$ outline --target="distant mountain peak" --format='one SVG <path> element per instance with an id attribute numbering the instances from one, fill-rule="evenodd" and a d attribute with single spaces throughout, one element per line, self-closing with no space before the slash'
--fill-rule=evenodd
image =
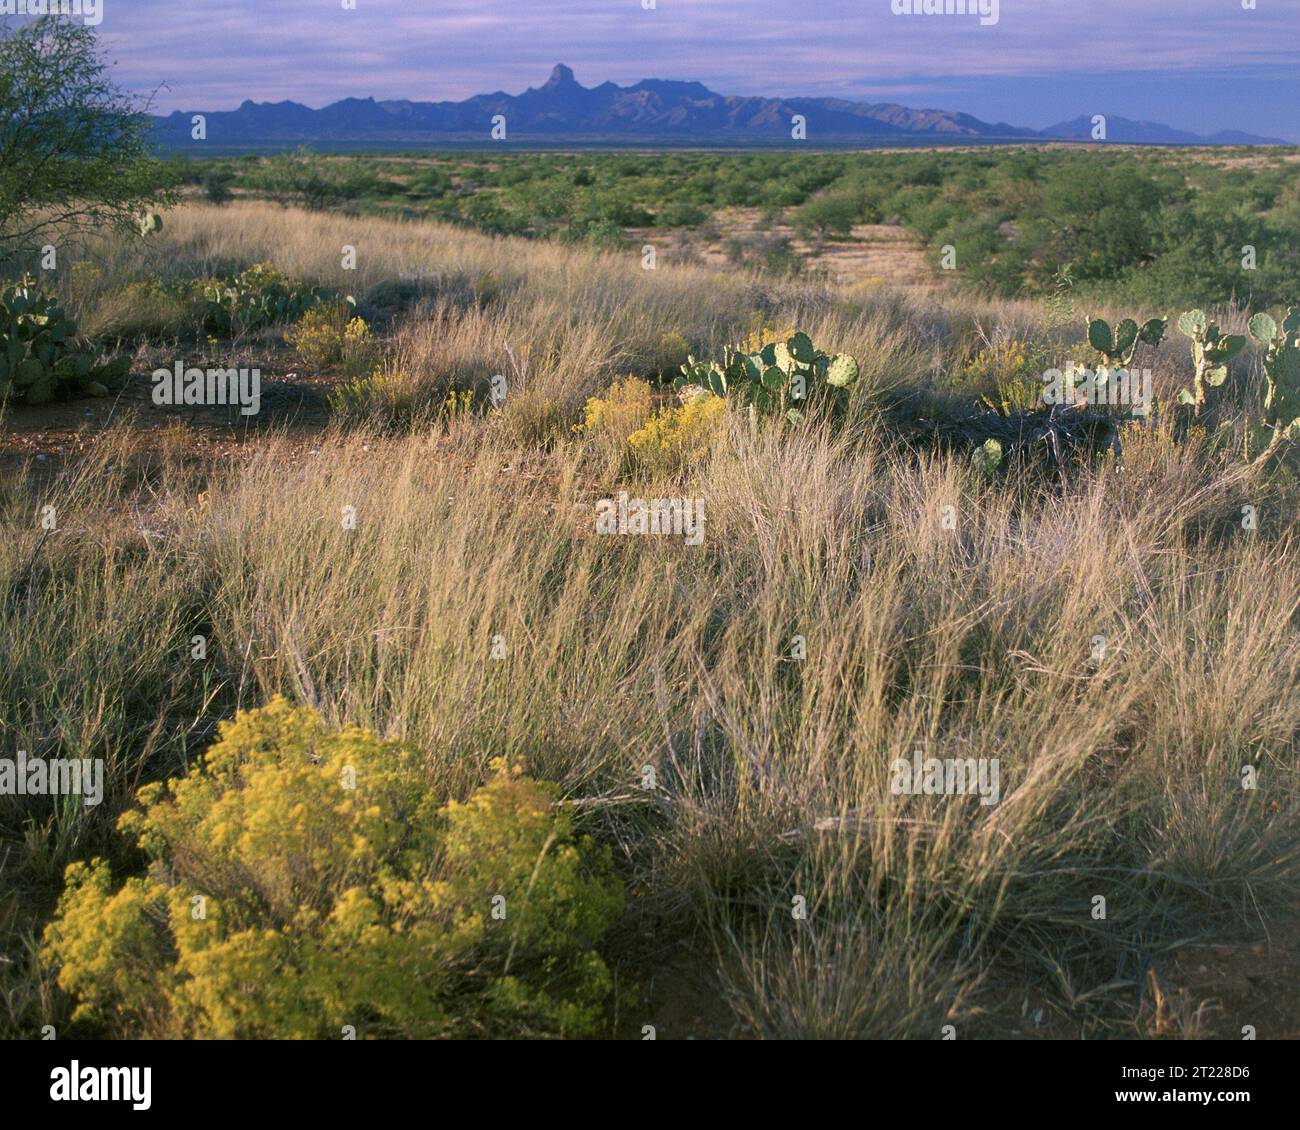
<path id="1" fill-rule="evenodd" d="M 569 66 L 559 63 L 553 68 L 548 80 L 542 89 L 553 89 L 558 86 L 577 85 L 574 72 Z"/>

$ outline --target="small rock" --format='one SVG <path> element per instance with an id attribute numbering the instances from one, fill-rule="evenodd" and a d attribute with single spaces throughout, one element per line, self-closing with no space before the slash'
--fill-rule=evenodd
<path id="1" fill-rule="evenodd" d="M 110 394 L 108 388 L 99 382 L 95 381 L 90 381 L 84 386 L 87 394 L 93 397 L 100 398 L 106 397 Z"/>

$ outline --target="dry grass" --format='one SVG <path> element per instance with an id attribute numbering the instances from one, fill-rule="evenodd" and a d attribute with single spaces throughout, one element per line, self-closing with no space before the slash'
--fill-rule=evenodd
<path id="1" fill-rule="evenodd" d="M 616 960 L 644 972 L 644 935 L 693 937 L 746 1035 L 930 1038 L 952 1023 L 965 1035 L 1007 1031 L 1003 1000 L 1042 999 L 1072 1032 L 1133 1034 L 1144 1011 L 1150 961 L 1191 937 L 1229 937 L 1262 929 L 1300 890 L 1296 754 L 1300 723 L 1300 561 L 1293 485 L 1265 480 L 1153 431 L 1129 442 L 1125 466 L 1081 470 L 1065 485 L 1024 477 L 989 485 L 958 461 L 901 454 L 862 410 L 840 434 L 729 426 L 704 464 L 674 480 L 625 482 L 607 452 L 566 432 L 578 405 L 673 328 L 700 342 L 729 339 L 759 311 L 860 355 L 875 389 L 951 367 L 974 317 L 1032 326 L 1031 306 L 937 310 L 880 295 L 861 305 L 835 294 L 681 268 L 642 273 L 634 261 L 373 220 L 307 219 L 245 206 L 225 213 L 192 208 L 168 221 L 178 263 L 269 258 L 313 281 L 339 282 L 335 244 L 359 247 L 358 293 L 410 274 L 429 292 L 395 325 L 392 345 L 421 391 L 482 379 L 513 356 L 525 390 L 553 409 L 556 426 L 521 430 L 508 413 L 395 433 L 358 428 L 325 435 L 314 458 L 291 462 L 273 437 L 250 460 L 201 473 L 134 448 L 130 433 L 107 434 L 77 474 L 47 485 L 30 475 L 5 487 L 0 576 L 0 738 L 7 749 L 108 758 L 119 804 L 138 778 L 173 771 L 200 747 L 216 718 L 280 692 L 422 747 L 437 784 L 461 795 L 482 779 L 490 758 L 509 754 L 562 785 L 591 831 L 616 845 L 635 896 Z M 7 843 L 6 882 L 36 900 L 64 860 L 105 846 L 104 823 L 8 804 L 0 812 Z M 705 539 L 596 536 L 593 504 L 620 491 L 704 499 Z M 933 756 L 998 759 L 1002 801 L 893 795 L 890 763 L 920 746 Z M 63 1008 L 37 973 L 7 981 L 8 1027 L 22 1033 Z M 45 538 L 29 517 L 46 501 L 60 513 L 58 532 Z M 209 637 L 207 661 L 188 658 L 194 633 Z M 491 274 L 498 292 L 475 298 L 474 280 Z M 1259 528 L 1241 529 L 1241 506 L 1255 506 Z M 1258 769 L 1259 788 L 1242 789 L 1242 767 Z"/>

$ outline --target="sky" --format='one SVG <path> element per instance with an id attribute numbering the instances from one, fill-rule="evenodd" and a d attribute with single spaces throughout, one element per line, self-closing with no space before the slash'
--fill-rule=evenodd
<path id="1" fill-rule="evenodd" d="M 816 95 L 962 111 L 983 119 L 1036 128 L 1095 113 L 1159 122 L 1203 134 L 1234 128 L 1300 142 L 1300 0 L 999 0 L 996 23 L 982 25 L 980 15 L 896 14 L 902 0 L 167 0 L 101 0 L 100 34 L 119 85 L 153 97 L 153 111 L 231 109 L 243 101 L 293 100 L 317 107 L 348 96 L 448 101 L 499 90 L 515 93 L 544 82 L 555 63 L 567 63 L 586 87 L 610 80 L 625 86 L 646 78 L 696 80 L 723 94 Z"/>

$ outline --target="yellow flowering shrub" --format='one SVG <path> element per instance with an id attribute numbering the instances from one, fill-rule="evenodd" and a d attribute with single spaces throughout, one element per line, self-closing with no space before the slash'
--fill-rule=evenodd
<path id="1" fill-rule="evenodd" d="M 344 330 L 342 340 L 341 358 L 345 372 L 354 377 L 368 371 L 373 367 L 376 351 L 376 345 L 368 325 L 360 316 L 350 318 Z"/>
<path id="2" fill-rule="evenodd" d="M 331 412 L 341 419 L 353 421 L 378 420 L 389 422 L 409 419 L 419 415 L 427 403 L 414 376 L 400 357 L 386 356 L 373 361 L 363 375 L 353 375 L 353 379 L 335 385 L 326 396 Z M 351 374 L 353 370 L 350 364 L 346 370 Z"/>
<path id="3" fill-rule="evenodd" d="M 350 372 L 367 370 L 373 360 L 374 344 L 369 328 L 362 317 L 349 317 L 350 307 L 345 303 L 320 303 L 309 308 L 296 325 L 285 335 L 305 366 L 319 370 L 343 362 Z"/>
<path id="4" fill-rule="evenodd" d="M 1024 341 L 1014 340 L 986 346 L 966 363 L 961 373 L 962 381 L 976 393 L 987 406 L 1005 415 L 1017 411 L 1028 411 L 1040 406 L 1045 385 L 1043 379 L 1046 363 L 1038 351 Z"/>
<path id="5" fill-rule="evenodd" d="M 627 437 L 641 426 L 653 413 L 653 392 L 649 382 L 633 377 L 614 382 L 603 396 L 588 399 L 584 407 L 582 423 L 575 425 L 573 430 L 594 444 L 608 456 L 622 457 L 626 450 Z"/>
<path id="6" fill-rule="evenodd" d="M 664 408 L 628 437 L 627 443 L 635 457 L 651 472 L 672 472 L 699 460 L 709 451 L 725 418 L 726 400 L 710 393 L 702 393 L 679 407 Z"/>
<path id="7" fill-rule="evenodd" d="M 601 1023 L 612 980 L 594 946 L 622 910 L 622 893 L 608 854 L 575 835 L 567 812 L 555 805 L 555 789 L 499 762 L 492 778 L 462 803 L 434 797 L 418 753 L 359 728 L 333 729 L 314 711 L 279 699 L 226 723 L 206 758 L 183 777 L 139 790 L 139 806 L 119 822 L 152 861 L 147 874 L 116 885 L 104 860 L 72 864 L 54 919 L 43 934 L 43 959 L 58 966 L 58 983 L 75 1001 L 74 1019 L 93 1021 L 119 1035 L 176 1038 L 338 1038 L 349 1024 L 359 1037 L 424 1038 L 443 1035 L 588 1035 Z"/>
<path id="8" fill-rule="evenodd" d="M 584 407 L 584 420 L 573 429 L 580 433 L 593 436 L 603 433 L 611 433 L 622 439 L 642 424 L 653 412 L 653 394 L 649 382 L 633 377 L 611 384 L 603 398 L 589 398 Z"/>

